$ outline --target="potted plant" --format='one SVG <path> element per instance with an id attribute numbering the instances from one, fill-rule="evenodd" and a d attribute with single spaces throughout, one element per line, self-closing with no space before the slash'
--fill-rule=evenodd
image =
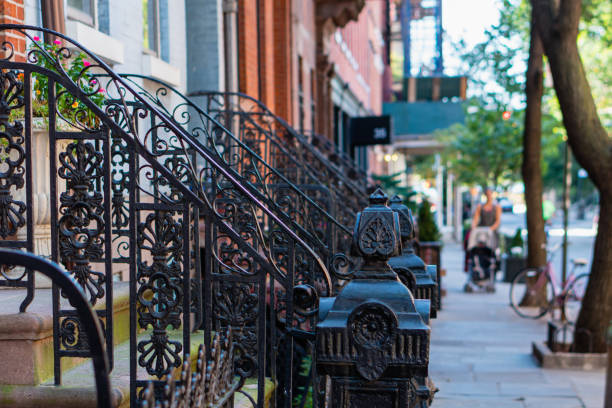
<path id="1" fill-rule="evenodd" d="M 512 281 L 520 271 L 526 267 L 526 260 L 524 248 L 524 241 L 522 237 L 522 229 L 518 228 L 513 237 L 506 236 L 505 239 L 504 252 L 502 256 L 502 269 L 504 276 L 504 282 L 512 282 Z"/>

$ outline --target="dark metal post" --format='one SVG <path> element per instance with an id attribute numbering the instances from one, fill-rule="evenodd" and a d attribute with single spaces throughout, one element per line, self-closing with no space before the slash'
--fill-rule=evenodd
<path id="1" fill-rule="evenodd" d="M 568 231 L 569 215 L 570 199 L 571 177 L 571 169 L 570 150 L 568 141 L 566 139 L 565 144 L 565 157 L 564 178 L 563 201 L 563 226 L 564 230 L 563 241 L 562 266 L 562 287 L 565 287 L 567 276 L 567 261 L 568 239 Z M 565 307 L 561 307 L 561 321 L 566 322 Z"/>
<path id="2" fill-rule="evenodd" d="M 409 290 L 399 280 L 388 262 L 390 257 L 400 255 L 399 216 L 387 206 L 387 197 L 379 187 L 370 197 L 370 206 L 358 213 L 353 238 L 353 255 L 363 258 L 363 265 L 336 298 L 322 299 L 319 310 L 319 323 L 316 330 L 316 369 L 326 390 L 325 406 L 350 408 L 367 406 L 376 407 L 422 407 L 430 405 L 431 393 L 425 384 L 428 374 L 429 346 L 430 330 L 428 326 L 430 305 L 428 300 L 414 300 Z"/>

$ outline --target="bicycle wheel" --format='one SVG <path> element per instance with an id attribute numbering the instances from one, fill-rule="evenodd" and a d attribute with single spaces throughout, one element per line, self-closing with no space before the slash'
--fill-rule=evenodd
<path id="1" fill-rule="evenodd" d="M 545 273 L 533 268 L 523 269 L 513 280 L 510 289 L 510 305 L 517 314 L 522 317 L 536 319 L 542 317 L 551 309 L 554 295 L 554 291 L 552 285 L 548 276 L 540 277 L 540 274 Z"/>
<path id="2" fill-rule="evenodd" d="M 567 320 L 574 324 L 577 320 L 588 283 L 589 275 L 585 273 L 578 276 L 570 285 L 567 290 L 565 301 L 565 312 Z"/>

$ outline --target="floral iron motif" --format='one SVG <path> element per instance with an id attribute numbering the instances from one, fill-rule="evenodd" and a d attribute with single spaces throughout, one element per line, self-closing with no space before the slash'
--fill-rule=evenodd
<path id="1" fill-rule="evenodd" d="M 24 85 L 22 81 L 23 73 L 12 70 L 4 72 L 0 71 L 0 236 L 4 239 L 17 233 L 18 229 L 25 225 L 26 203 L 15 199 L 15 190 L 23 189 L 25 185 L 25 141 L 23 124 L 19 121 L 10 122 L 9 117 L 12 112 L 24 107 Z"/>

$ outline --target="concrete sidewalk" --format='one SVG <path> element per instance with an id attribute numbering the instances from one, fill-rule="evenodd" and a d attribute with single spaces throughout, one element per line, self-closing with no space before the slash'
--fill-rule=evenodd
<path id="1" fill-rule="evenodd" d="M 447 268 L 447 276 L 443 278 L 447 294 L 443 301 L 443 310 L 433 322 L 430 352 L 430 374 L 438 389 L 432 408 L 453 407 L 523 408 L 527 407 L 542 408 L 576 408 L 580 407 L 603 408 L 605 371 L 582 372 L 563 370 L 540 369 L 531 355 L 531 342 L 544 340 L 546 335 L 546 320 L 535 321 L 518 317 L 508 305 L 509 284 L 498 283 L 496 294 L 477 293 L 467 294 L 462 291 L 466 276 L 462 271 L 463 253 L 459 245 L 450 243 L 445 245 L 443 252 L 443 268 Z"/>

